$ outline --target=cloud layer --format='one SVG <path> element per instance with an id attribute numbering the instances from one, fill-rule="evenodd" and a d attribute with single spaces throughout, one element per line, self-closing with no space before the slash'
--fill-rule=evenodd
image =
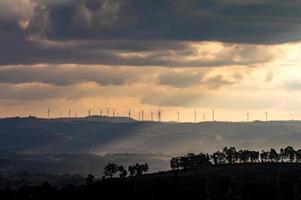
<path id="1" fill-rule="evenodd" d="M 138 110 L 144 107 L 171 109 L 172 117 L 180 107 L 190 109 L 195 106 L 233 110 L 277 108 L 294 109 L 299 102 L 286 98 L 292 94 L 299 96 L 300 90 L 300 72 L 292 67 L 300 64 L 301 2 L 294 0 L 281 1 L 277 0 L 230 0 L 224 1 L 214 0 L 33 0 L 0 0 L 0 109 L 15 115 L 21 110 L 27 108 L 29 114 L 33 108 L 38 112 L 44 113 L 49 104 L 54 107 L 72 104 L 80 112 L 85 113 L 93 105 L 104 104 L 113 107 L 126 107 L 124 113 L 128 113 L 128 107 Z M 278 66 L 287 66 L 284 70 Z M 228 112 L 224 112 L 224 116 L 228 116 Z"/>
<path id="2" fill-rule="evenodd" d="M 272 44 L 300 40 L 300 31 L 301 3 L 292 0 L 284 2 L 279 0 L 253 1 L 242 1 L 233 0 L 225 2 L 214 0 L 161 0 L 157 1 L 139 0 L 69 0 L 59 1 L 37 0 L 3 0 L 0 4 L 0 65 L 49 63 L 62 64 L 96 64 L 119 65 L 152 66 L 174 66 L 178 67 L 187 66 L 216 66 L 243 65 L 266 62 L 276 55 L 268 49 L 253 44 Z M 216 41 L 229 43 L 228 45 L 210 46 L 205 44 L 193 45 L 204 41 Z M 213 54 L 214 47 L 219 50 Z"/>
<path id="3" fill-rule="evenodd" d="M 103 86 L 110 85 L 125 85 L 135 81 L 138 79 L 142 80 L 143 78 L 142 70 L 138 69 L 126 68 L 119 67 L 117 71 L 109 67 L 81 66 L 44 66 L 11 66 L 0 68 L 0 83 L 18 84 L 27 83 L 41 83 L 60 86 L 66 86 L 79 84 L 89 82 L 93 82 Z"/>
<path id="4" fill-rule="evenodd" d="M 290 0 L 285 2 L 278 0 L 254 1 L 243 1 L 233 0 L 225 2 L 214 0 L 160 0 L 156 1 L 138 0 L 74 0 L 61 3 L 49 3 L 52 1 L 42 1 L 47 6 L 47 10 L 36 9 L 36 12 L 42 12 L 50 16 L 45 22 L 47 29 L 43 32 L 52 39 L 78 38 L 85 39 L 90 38 L 110 39 L 151 39 L 194 40 L 198 41 L 213 40 L 228 42 L 272 43 L 298 39 L 299 35 L 297 32 L 299 24 L 301 4 L 299 1 Z M 32 23 L 31 28 L 37 25 Z"/>

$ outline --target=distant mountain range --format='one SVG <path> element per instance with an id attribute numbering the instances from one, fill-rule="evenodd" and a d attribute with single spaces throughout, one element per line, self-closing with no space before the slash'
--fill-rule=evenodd
<path id="1" fill-rule="evenodd" d="M 69 157 L 64 156 L 64 160 L 72 160 L 70 155 L 81 155 L 77 157 L 81 159 L 83 155 L 91 155 L 89 163 L 94 161 L 96 155 L 99 162 L 106 162 L 111 159 L 102 160 L 104 155 L 109 154 L 112 156 L 116 154 L 120 160 L 127 163 L 128 155 L 134 155 L 141 160 L 154 160 L 156 170 L 165 170 L 168 166 L 168 160 L 172 155 L 183 154 L 189 152 L 210 152 L 221 149 L 225 146 L 234 146 L 238 148 L 258 149 L 278 148 L 291 145 L 299 149 L 301 136 L 301 121 L 278 121 L 241 123 L 239 122 L 212 122 L 190 123 L 136 121 L 126 117 L 108 117 L 93 116 L 84 118 L 71 118 L 45 119 L 32 117 L 26 118 L 10 118 L 0 119 L 0 150 L 2 157 L 0 161 L 0 170 L 8 167 L 7 163 L 4 165 L 5 156 L 9 156 L 17 164 L 20 160 L 28 162 L 29 158 L 39 158 L 38 161 L 59 163 L 61 155 L 69 155 Z M 131 162 L 136 162 L 131 156 Z M 59 160 L 48 159 L 52 157 Z M 14 166 L 10 163 L 10 169 Z"/>

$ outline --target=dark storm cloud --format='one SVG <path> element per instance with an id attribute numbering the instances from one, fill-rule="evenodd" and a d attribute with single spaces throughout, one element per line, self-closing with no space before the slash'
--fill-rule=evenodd
<path id="1" fill-rule="evenodd" d="M 116 70 L 112 68 L 104 67 L 97 67 L 87 66 L 83 67 L 67 66 L 62 67 L 52 66 L 32 67 L 28 66 L 24 67 L 11 67 L 0 68 L 0 83 L 20 84 L 27 83 L 41 83 L 54 85 L 61 86 L 65 86 L 79 84 L 87 82 L 94 82 L 100 85 L 124 85 L 131 82 L 139 77 L 143 77 L 138 69 L 134 70 L 122 68 Z"/>
<path id="2" fill-rule="evenodd" d="M 206 84 L 208 88 L 213 89 L 217 89 L 224 86 L 229 85 L 231 85 L 237 83 L 233 80 L 231 80 L 225 79 L 223 75 L 217 75 L 212 77 L 211 77 L 207 80 L 206 80 L 205 84 Z"/>
<path id="3" fill-rule="evenodd" d="M 220 74 L 206 77 L 206 71 L 198 72 L 186 71 L 177 71 L 175 72 L 168 72 L 160 74 L 159 79 L 159 84 L 168 86 L 176 88 L 184 88 L 197 86 L 201 86 L 205 88 L 213 90 L 218 89 L 224 86 L 231 85 L 238 83 L 244 79 L 243 75 L 241 73 L 237 72 L 228 77 L 226 77 Z"/>
<path id="4" fill-rule="evenodd" d="M 158 0 L 154 1 L 144 0 L 67 0 L 61 1 L 39 0 L 4 0 L 0 4 L 2 8 L 0 16 L 0 64 L 68 63 L 124 65 L 188 66 L 220 66 L 232 64 L 245 64 L 250 62 L 238 62 L 231 60 L 222 60 L 207 62 L 182 62 L 171 59 L 172 56 L 193 55 L 193 51 L 185 42 L 210 40 L 233 43 L 270 44 L 300 40 L 301 3 L 292 0 L 286 1 L 275 0 L 251 1 L 242 2 L 237 0 L 226 1 L 208 0 Z M 133 52 L 144 53 L 145 55 L 129 56 L 123 56 L 119 53 Z M 173 50 L 177 53 L 170 55 Z M 14 10 L 19 5 L 20 9 Z M 27 9 L 22 9 L 25 4 Z M 15 12 L 10 12 L 10 7 Z M 255 63 L 263 60 L 256 60 Z"/>
<path id="5" fill-rule="evenodd" d="M 52 99 L 67 98 L 66 95 L 66 89 L 53 87 L 49 87 L 44 85 L 31 85 L 33 84 L 25 85 L 18 85 L 4 84 L 0 84 L 0 91 L 1 89 L 0 98 L 2 100 L 12 100 L 33 101 L 40 101 Z"/>
<path id="6" fill-rule="evenodd" d="M 262 1 L 248 1 L 244 4 L 237 0 L 228 2 L 213 0 L 158 0 L 154 1 L 142 0 L 87 0 L 85 1 L 70 1 L 66 3 L 57 4 L 50 6 L 48 11 L 51 18 L 51 27 L 46 31 L 50 38 L 60 39 L 67 38 L 98 38 L 147 39 L 164 39 L 187 40 L 215 40 L 231 42 L 271 43 L 285 41 L 299 37 L 299 33 L 295 32 L 299 25 L 301 4 L 299 1 L 282 1 L 278 0 Z"/>
<path id="7" fill-rule="evenodd" d="M 63 87 L 51 85 L 41 84 L 22 84 L 18 85 L 12 84 L 0 84 L 0 89 L 1 91 L 0 96 L 0 100 L 21 101 L 26 104 L 27 101 L 35 101 L 58 100 L 62 99 L 69 100 L 77 100 L 81 99 L 85 97 L 89 97 L 106 96 L 106 94 L 104 94 L 102 89 L 95 90 L 95 89 L 84 88 L 73 86 L 67 86 Z"/>
<path id="8" fill-rule="evenodd" d="M 166 85 L 178 88 L 183 88 L 187 87 L 196 86 L 200 84 L 203 77 L 203 75 L 202 73 L 190 72 L 184 72 L 180 71 L 182 72 L 174 72 L 164 73 L 159 76 L 159 84 Z"/>

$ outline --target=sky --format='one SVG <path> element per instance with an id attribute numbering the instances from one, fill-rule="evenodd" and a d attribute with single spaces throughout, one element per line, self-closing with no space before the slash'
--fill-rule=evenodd
<path id="1" fill-rule="evenodd" d="M 177 112 L 180 112 L 180 121 L 194 121 L 194 108 L 197 112 L 197 121 L 208 120 L 212 120 L 212 109 L 215 109 L 215 119 L 222 121 L 246 121 L 248 112 L 251 120 L 264 120 L 266 110 L 270 120 L 301 120 L 301 74 L 299 68 L 301 57 L 301 0 L 224 0 L 61 0 L 0 0 L 0 117 L 25 116 L 33 115 L 46 118 L 48 108 L 51 117 L 68 116 L 69 107 L 72 115 L 87 116 L 89 108 L 92 114 L 99 114 L 101 108 L 106 115 L 109 108 L 121 116 L 126 116 L 130 108 L 133 117 L 137 119 L 139 110 L 144 110 L 146 119 L 150 119 L 150 113 L 162 112 L 162 120 L 167 121 L 177 120 Z"/>

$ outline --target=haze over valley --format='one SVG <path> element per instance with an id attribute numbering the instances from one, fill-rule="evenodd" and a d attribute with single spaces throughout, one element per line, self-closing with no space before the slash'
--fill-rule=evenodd
<path id="1" fill-rule="evenodd" d="M 7 173 L 18 171 L 65 173 L 81 173 L 85 175 L 93 172 L 100 175 L 102 167 L 109 161 L 114 161 L 125 164 L 146 161 L 150 164 L 150 171 L 160 171 L 169 169 L 169 161 L 172 156 L 185 154 L 189 152 L 213 152 L 219 150 L 226 146 L 234 146 L 240 149 L 253 149 L 258 150 L 276 148 L 291 145 L 297 148 L 300 147 L 299 141 L 301 137 L 301 121 L 284 121 L 228 122 L 211 122 L 189 123 L 165 122 L 138 121 L 123 117 L 110 117 L 90 116 L 92 117 L 80 118 L 44 119 L 31 117 L 27 118 L 8 118 L 0 120 L 0 147 L 1 155 L 0 170 Z"/>

